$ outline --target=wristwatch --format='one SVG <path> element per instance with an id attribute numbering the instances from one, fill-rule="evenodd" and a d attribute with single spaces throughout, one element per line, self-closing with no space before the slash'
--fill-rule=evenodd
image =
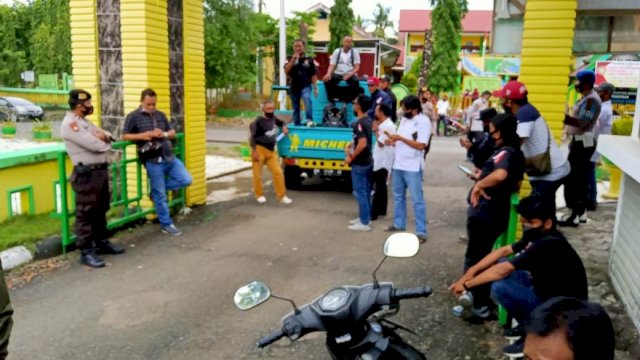
<path id="1" fill-rule="evenodd" d="M 168 133 L 167 132 L 163 132 L 164 138 L 168 138 Z"/>

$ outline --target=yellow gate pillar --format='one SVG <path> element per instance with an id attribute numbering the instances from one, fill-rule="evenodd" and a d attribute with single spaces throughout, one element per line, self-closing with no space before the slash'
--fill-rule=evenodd
<path id="1" fill-rule="evenodd" d="M 84 88 L 94 94 L 97 122 L 116 135 L 120 135 L 126 114 L 139 107 L 141 91 L 146 88 L 153 88 L 158 95 L 157 108 L 166 113 L 180 132 L 185 132 L 185 162 L 194 179 L 193 184 L 187 189 L 187 205 L 204 204 L 206 199 L 205 158 L 206 154 L 205 121 L 204 25 L 202 0 L 70 0 L 71 14 L 73 69 L 76 87 Z M 135 170 L 129 174 L 130 184 L 135 184 Z"/>
<path id="2" fill-rule="evenodd" d="M 530 101 L 540 112 L 549 125 L 555 137 L 559 140 L 562 132 L 564 115 L 566 108 L 567 88 L 572 58 L 573 41 L 576 15 L 577 0 L 527 0 L 524 21 L 523 39 L 521 57 L 521 71 L 520 80 L 527 85 Z"/>

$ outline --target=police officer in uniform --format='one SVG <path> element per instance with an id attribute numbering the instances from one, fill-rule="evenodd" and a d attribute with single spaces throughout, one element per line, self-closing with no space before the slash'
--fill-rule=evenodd
<path id="1" fill-rule="evenodd" d="M 108 236 L 106 213 L 110 206 L 108 160 L 108 155 L 111 150 L 112 135 L 106 131 L 98 127 L 85 118 L 94 112 L 91 103 L 91 95 L 86 91 L 78 89 L 70 91 L 69 104 L 71 109 L 64 118 L 61 127 L 61 133 L 69 156 L 74 166 L 70 180 L 73 189 L 76 193 L 76 213 L 75 230 L 77 247 L 81 250 L 81 263 L 93 268 L 105 267 L 105 262 L 98 256 L 98 252 L 105 254 L 123 254 L 125 249 L 110 242 Z"/>

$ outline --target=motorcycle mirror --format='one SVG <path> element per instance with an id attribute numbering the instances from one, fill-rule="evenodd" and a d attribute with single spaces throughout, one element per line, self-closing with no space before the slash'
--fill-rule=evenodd
<path id="1" fill-rule="evenodd" d="M 418 252 L 420 247 L 419 240 L 416 235 L 409 233 L 396 233 L 388 237 L 385 243 L 383 249 L 385 256 L 390 257 L 402 258 L 406 258 L 415 256 Z"/>
<path id="2" fill-rule="evenodd" d="M 239 288 L 236 292 L 234 296 L 234 302 L 237 307 L 241 310 L 248 310 L 253 308 L 265 302 L 271 297 L 271 293 L 269 289 L 266 284 L 256 281 L 252 282 Z"/>

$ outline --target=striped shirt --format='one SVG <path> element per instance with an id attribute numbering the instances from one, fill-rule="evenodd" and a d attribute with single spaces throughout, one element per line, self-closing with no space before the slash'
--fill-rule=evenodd
<path id="1" fill-rule="evenodd" d="M 535 181 L 556 181 L 561 179 L 568 175 L 570 171 L 570 167 L 569 163 L 560 150 L 553 138 L 550 139 L 551 134 L 548 125 L 537 109 L 530 104 L 526 104 L 519 109 L 516 115 L 518 122 L 517 133 L 524 141 L 521 149 L 526 159 L 542 154 L 547 151 L 549 146 L 552 166 L 552 172 L 544 176 L 529 176 L 529 179 Z"/>

